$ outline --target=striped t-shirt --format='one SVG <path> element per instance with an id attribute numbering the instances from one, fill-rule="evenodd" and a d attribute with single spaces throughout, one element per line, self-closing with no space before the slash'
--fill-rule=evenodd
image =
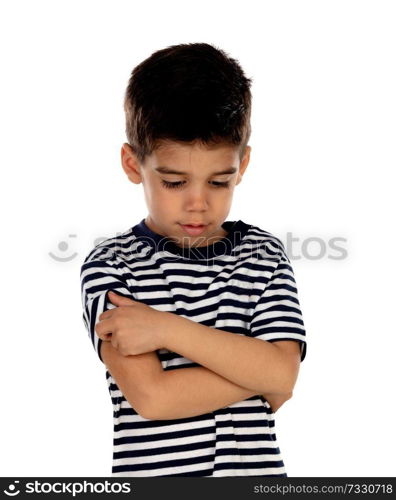
<path id="1" fill-rule="evenodd" d="M 84 323 L 93 346 L 100 360 L 100 339 L 96 336 L 95 327 L 101 312 L 115 307 L 105 295 L 109 290 L 142 302 L 158 310 L 172 312 L 210 327 L 271 342 L 279 340 L 294 340 L 300 343 L 301 361 L 305 358 L 306 350 L 305 331 L 292 268 L 281 240 L 266 231 L 242 221 L 225 221 L 221 227 L 228 232 L 225 237 L 207 246 L 191 248 L 179 246 L 171 240 L 152 231 L 143 221 L 94 247 L 85 259 L 81 268 L 81 286 Z M 136 477 L 163 476 L 194 476 L 217 477 L 240 476 L 287 476 L 283 459 L 276 439 L 274 414 L 265 397 L 258 395 L 203 415 L 171 420 L 152 420 L 144 418 L 135 411 L 121 392 L 107 368 L 106 378 L 113 407 L 114 433 L 112 475 Z M 158 349 L 157 353 L 164 371 L 201 365 L 165 349 Z"/>

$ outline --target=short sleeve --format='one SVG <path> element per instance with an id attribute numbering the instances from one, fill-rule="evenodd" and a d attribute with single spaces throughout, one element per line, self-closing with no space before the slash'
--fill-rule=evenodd
<path id="1" fill-rule="evenodd" d="M 100 360 L 104 363 L 100 354 L 100 348 L 102 341 L 97 335 L 95 331 L 95 327 L 99 320 L 100 313 L 117 307 L 107 298 L 108 291 L 114 291 L 115 293 L 134 299 L 127 284 L 127 277 L 122 271 L 122 263 L 117 257 L 115 253 L 106 248 L 99 248 L 93 250 L 85 260 L 81 267 L 80 273 L 82 305 L 83 311 L 82 318 L 90 340 Z"/>
<path id="2" fill-rule="evenodd" d="M 250 325 L 250 336 L 262 339 L 270 342 L 281 340 L 297 340 L 300 344 L 301 361 L 305 360 L 306 352 L 306 333 L 299 301 L 297 294 L 298 292 L 292 267 L 286 254 L 281 252 L 281 256 L 278 264 L 268 281 L 255 306 Z"/>

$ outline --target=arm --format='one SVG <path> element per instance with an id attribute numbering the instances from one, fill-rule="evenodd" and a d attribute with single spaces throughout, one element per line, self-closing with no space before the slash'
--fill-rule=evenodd
<path id="1" fill-rule="evenodd" d="M 261 395 L 264 397 L 271 407 L 273 413 L 275 413 L 283 404 L 285 402 L 291 398 L 293 394 L 292 392 L 288 394 L 279 394 Z"/>
<path id="2" fill-rule="evenodd" d="M 242 401 L 257 394 L 257 392 L 237 385 L 203 367 L 189 367 L 168 370 L 162 373 L 153 388 L 150 404 L 146 411 L 150 418 L 164 420 L 184 418 L 205 414 L 228 406 L 234 403 Z M 270 394 L 264 397 L 269 403 L 274 413 L 291 395 L 277 394 Z"/>
<path id="3" fill-rule="evenodd" d="M 146 418 L 146 408 L 151 397 L 151 393 L 154 383 L 163 372 L 162 366 L 155 351 L 138 355 L 123 356 L 112 345 L 108 340 L 101 343 L 101 356 L 105 364 L 120 390 L 130 404 L 142 417 Z"/>
<path id="4" fill-rule="evenodd" d="M 123 356 L 114 348 L 110 342 L 102 342 L 101 347 L 102 358 L 120 390 L 133 408 L 144 418 L 151 419 L 175 419 L 204 414 L 243 400 L 257 394 L 256 392 L 237 385 L 203 367 L 196 367 L 176 369 L 164 371 L 156 353 L 152 352 L 138 355 Z M 271 394 L 263 395 L 275 412 L 288 397 L 281 395 Z"/>
<path id="5" fill-rule="evenodd" d="M 192 360 L 234 383 L 251 390 L 256 394 L 290 394 L 294 387 L 298 374 L 300 362 L 300 355 L 298 343 L 294 341 L 285 341 L 271 342 L 256 338 L 240 335 L 203 325 L 173 313 L 164 313 L 170 316 L 165 323 L 166 327 L 161 332 L 161 345 L 168 350 L 176 352 L 188 359 Z"/>

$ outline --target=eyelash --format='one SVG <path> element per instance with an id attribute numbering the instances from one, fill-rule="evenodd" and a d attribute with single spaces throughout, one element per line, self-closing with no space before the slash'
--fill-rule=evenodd
<path id="1" fill-rule="evenodd" d="M 172 189 L 179 188 L 184 184 L 184 181 L 173 182 L 169 182 L 164 180 L 162 180 L 162 183 L 164 187 Z M 225 182 L 219 182 L 213 181 L 213 186 L 216 188 L 228 187 L 229 185 L 229 181 Z"/>

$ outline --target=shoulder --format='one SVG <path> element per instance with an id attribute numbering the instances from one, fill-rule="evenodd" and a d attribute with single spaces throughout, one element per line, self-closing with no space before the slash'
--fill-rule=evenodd
<path id="1" fill-rule="evenodd" d="M 110 238 L 103 241 L 95 246 L 89 251 L 84 260 L 82 264 L 89 263 L 95 261 L 104 261 L 114 259 L 116 255 L 116 250 L 114 246 L 115 243 L 114 238 Z"/>
<path id="2" fill-rule="evenodd" d="M 289 262 L 284 243 L 280 238 L 271 232 L 258 226 L 249 223 L 249 229 L 246 234 L 244 240 L 245 243 L 250 245 L 252 249 L 256 250 L 259 258 L 278 262 L 282 261 Z"/>
<path id="3" fill-rule="evenodd" d="M 125 242 L 123 238 L 124 233 L 103 240 L 92 248 L 86 255 L 81 264 L 80 269 L 80 276 L 83 281 L 106 274 L 112 274 L 119 275 L 124 274 L 127 266 L 128 258 L 128 252 L 125 248 Z"/>
<path id="4" fill-rule="evenodd" d="M 90 250 L 83 261 L 80 267 L 80 274 L 81 288 L 82 292 L 85 297 L 89 294 L 92 299 L 103 296 L 103 292 L 110 288 L 116 288 L 120 289 L 125 288 L 125 293 L 128 293 L 129 287 L 133 285 L 133 278 L 130 267 L 128 246 L 124 239 L 125 232 L 116 236 L 104 239 Z"/>
<path id="5" fill-rule="evenodd" d="M 90 250 L 83 261 L 83 265 L 98 261 L 105 263 L 109 261 L 114 263 L 128 260 L 131 256 L 131 251 L 134 251 L 136 237 L 133 233 L 131 228 L 121 233 L 119 233 L 111 237 L 103 239 Z"/>

